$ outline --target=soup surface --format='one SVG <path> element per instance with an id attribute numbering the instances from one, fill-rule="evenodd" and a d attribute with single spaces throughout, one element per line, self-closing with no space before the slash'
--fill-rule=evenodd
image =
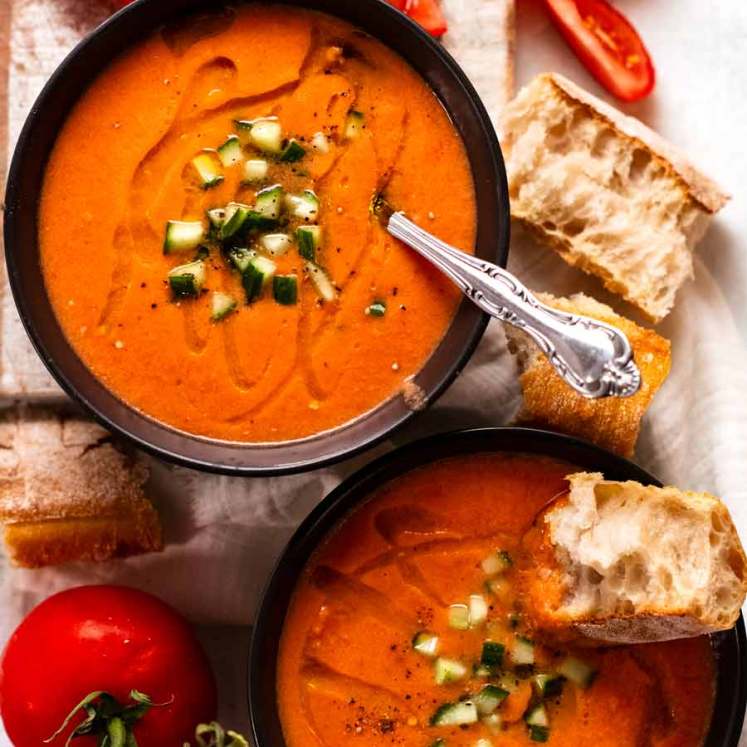
<path id="1" fill-rule="evenodd" d="M 294 594 L 281 638 L 277 693 L 283 729 L 289 747 L 360 745 L 386 745 L 498 747 L 544 742 L 566 747 L 695 747 L 702 744 L 710 720 L 714 685 L 713 655 L 707 638 L 595 650 L 559 651 L 533 639 L 521 616 L 522 537 L 544 505 L 567 488 L 563 477 L 576 469 L 551 459 L 518 455 L 480 455 L 440 461 L 389 483 L 338 527 L 307 566 Z"/>
<path id="2" fill-rule="evenodd" d="M 388 200 L 456 246 L 472 251 L 475 235 L 475 208 L 472 178 L 462 142 L 432 91 L 396 54 L 347 24 L 312 12 L 272 5 L 248 5 L 162 30 L 113 62 L 83 95 L 61 132 L 48 165 L 41 202 L 40 241 L 45 284 L 65 333 L 85 363 L 119 397 L 154 418 L 188 432 L 237 441 L 277 441 L 307 436 L 349 421 L 391 397 L 423 366 L 451 323 L 459 293 L 411 251 L 388 236 L 368 210 L 374 193 L 385 188 Z"/>

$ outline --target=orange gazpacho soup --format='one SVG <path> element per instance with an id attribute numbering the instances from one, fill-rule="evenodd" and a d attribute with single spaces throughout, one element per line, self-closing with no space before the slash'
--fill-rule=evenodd
<path id="1" fill-rule="evenodd" d="M 705 637 L 661 643 L 601 649 L 559 650 L 534 636 L 521 610 L 522 538 L 544 506 L 568 488 L 564 476 L 577 470 L 570 465 L 546 457 L 489 454 L 451 458 L 413 471 L 384 486 L 337 527 L 309 563 L 295 591 L 281 635 L 276 694 L 287 747 L 321 747 L 400 745 L 419 747 L 497 747 L 543 743 L 567 747 L 693 747 L 703 744 L 710 721 L 714 692 L 714 664 L 710 643 Z"/>
<path id="2" fill-rule="evenodd" d="M 47 167 L 40 208 L 41 259 L 47 290 L 66 336 L 92 372 L 120 398 L 153 418 L 190 433 L 237 441 L 275 441 L 305 437 L 348 422 L 396 394 L 429 358 L 453 319 L 460 295 L 444 278 L 385 232 L 369 211 L 373 196 L 385 187 L 388 200 L 453 244 L 472 252 L 476 234 L 474 188 L 464 145 L 433 91 L 401 58 L 376 40 L 340 20 L 298 8 L 250 3 L 188 20 L 139 42 L 102 72 L 77 103 L 61 131 Z"/>

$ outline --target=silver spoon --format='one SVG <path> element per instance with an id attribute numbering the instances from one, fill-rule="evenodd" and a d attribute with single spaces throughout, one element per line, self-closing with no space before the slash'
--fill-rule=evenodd
<path id="1" fill-rule="evenodd" d="M 633 359 L 633 351 L 625 334 L 615 327 L 585 316 L 563 312 L 543 304 L 513 275 L 497 265 L 467 254 L 443 242 L 407 218 L 403 212 L 396 213 L 380 195 L 373 201 L 372 208 L 391 235 L 407 244 L 453 280 L 476 305 L 491 316 L 521 329 L 533 339 L 562 378 L 574 389 L 585 397 L 592 399 L 610 396 L 629 397 L 639 390 L 641 383 L 640 371 Z"/>

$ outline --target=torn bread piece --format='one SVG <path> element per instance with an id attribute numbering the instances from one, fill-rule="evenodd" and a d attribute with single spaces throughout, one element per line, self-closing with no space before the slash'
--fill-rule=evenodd
<path id="1" fill-rule="evenodd" d="M 702 237 L 714 213 L 721 209 L 730 198 L 710 179 L 701 173 L 674 147 L 636 119 L 628 117 L 560 75 L 542 73 L 521 90 L 504 113 L 502 146 L 508 174 L 512 216 L 556 251 L 570 264 L 600 277 L 608 289 L 621 295 L 655 323 L 671 311 L 677 290 L 693 273 L 692 249 Z"/>
<path id="2" fill-rule="evenodd" d="M 142 490 L 149 472 L 141 458 L 129 456 L 114 446 L 108 433 L 97 425 L 77 415 L 65 416 L 51 409 L 8 410 L 0 423 L 0 519 L 9 556 L 15 565 L 32 568 L 79 560 L 98 561 L 163 549 L 162 532 L 157 512 Z"/>
<path id="3" fill-rule="evenodd" d="M 642 386 L 634 396 L 626 398 L 609 397 L 595 400 L 587 399 L 564 382 L 531 339 L 525 333 L 507 324 L 505 328 L 509 350 L 517 355 L 521 371 L 520 380 L 523 396 L 522 407 L 517 417 L 518 422 L 561 432 L 588 440 L 623 456 L 632 457 L 641 425 L 641 421 L 654 396 L 668 375 L 671 363 L 671 343 L 651 330 L 646 329 L 617 314 L 609 307 L 583 294 L 576 294 L 568 298 L 558 298 L 542 293 L 536 294 L 540 301 L 561 311 L 586 315 L 615 326 L 625 333 L 632 346 L 642 377 Z"/>
<path id="4" fill-rule="evenodd" d="M 525 608 L 534 625 L 556 639 L 589 644 L 628 644 L 688 637 L 729 629 L 735 624 L 747 592 L 747 559 L 728 511 L 720 500 L 706 493 L 681 491 L 673 487 L 657 488 L 633 482 L 610 482 L 597 473 L 578 473 L 569 476 L 570 492 L 547 507 L 524 541 L 531 559 L 524 573 Z"/>

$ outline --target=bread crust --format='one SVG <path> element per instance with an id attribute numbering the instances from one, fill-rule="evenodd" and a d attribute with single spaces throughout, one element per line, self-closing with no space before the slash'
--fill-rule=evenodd
<path id="1" fill-rule="evenodd" d="M 522 407 L 516 418 L 518 422 L 558 431 L 588 440 L 623 456 L 629 457 L 633 455 L 642 419 L 654 396 L 669 374 L 671 363 L 671 344 L 652 330 L 644 328 L 617 314 L 609 307 L 581 293 L 568 298 L 556 297 L 549 294 L 536 294 L 540 300 L 550 306 L 566 312 L 584 314 L 617 327 L 626 334 L 631 344 L 642 375 L 642 388 L 632 397 L 591 400 L 574 391 L 566 384 L 527 336 L 513 328 L 505 328 L 510 350 L 518 355 L 521 368 L 520 383 L 523 394 Z"/>
<path id="2" fill-rule="evenodd" d="M 99 561 L 145 552 L 161 550 L 163 546 L 161 525 L 155 508 L 145 495 L 143 488 L 149 472 L 142 457 L 128 455 L 113 444 L 108 433 L 95 424 L 75 414 L 44 408 L 25 408 L 6 411 L 0 423 L 0 521 L 4 526 L 4 537 L 9 556 L 14 564 L 32 568 L 78 560 Z"/>
<path id="3" fill-rule="evenodd" d="M 625 115 L 601 99 L 586 91 L 569 79 L 557 73 L 545 73 L 540 77 L 548 82 L 559 92 L 577 104 L 584 107 L 592 118 L 602 121 L 610 126 L 621 136 L 650 151 L 660 162 L 670 175 L 678 179 L 689 196 L 700 204 L 703 209 L 712 214 L 723 208 L 731 198 L 730 194 L 721 189 L 719 185 L 694 165 L 681 150 L 667 141 L 636 118 Z"/>
<path id="4" fill-rule="evenodd" d="M 647 486 L 634 482 L 606 481 L 600 473 L 579 473 L 569 476 L 570 492 L 549 505 L 523 540 L 529 559 L 523 574 L 523 601 L 528 618 L 536 629 L 558 643 L 593 646 L 642 643 L 697 636 L 728 629 L 735 624 L 747 594 L 747 558 L 725 504 L 710 494 Z M 654 526 L 659 510 L 668 521 L 668 529 L 683 540 L 678 557 L 669 559 L 668 571 L 661 568 L 662 554 L 654 559 L 658 562 L 641 570 L 656 580 L 664 573 L 671 576 L 667 591 L 662 595 L 661 584 L 648 582 L 628 589 L 628 569 L 623 579 L 618 574 L 625 559 L 618 553 L 631 552 L 629 544 L 622 549 L 600 544 L 601 533 L 593 542 L 591 533 L 602 523 L 589 506 L 613 505 L 617 513 L 628 504 L 643 508 L 642 517 Z M 710 552 L 699 552 L 697 546 L 688 546 L 693 525 L 701 536 L 710 536 Z M 614 514 L 616 532 L 628 531 L 631 515 Z M 569 548 L 567 528 L 570 515 L 577 531 L 577 545 Z M 587 565 L 578 560 L 593 553 L 598 559 L 597 565 Z M 594 503 L 579 499 L 579 491 L 592 490 Z M 591 595 L 581 586 L 592 578 Z M 605 562 L 613 564 L 604 571 Z M 569 514 L 569 506 L 578 510 Z"/>

